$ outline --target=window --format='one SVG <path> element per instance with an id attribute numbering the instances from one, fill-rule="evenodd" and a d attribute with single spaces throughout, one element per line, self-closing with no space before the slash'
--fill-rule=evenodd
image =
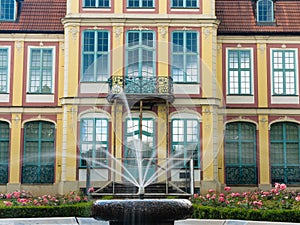
<path id="1" fill-rule="evenodd" d="M 251 51 L 249 50 L 228 50 L 228 69 L 227 74 L 228 84 L 228 94 L 231 95 L 248 95 L 252 94 L 252 90 L 251 59 Z"/>
<path id="2" fill-rule="evenodd" d="M 9 124 L 5 122 L 0 122 L 0 184 L 6 184 L 8 181 L 8 167 L 9 151 L 9 147 L 10 131 Z"/>
<path id="3" fill-rule="evenodd" d="M 200 127 L 198 119 L 172 119 L 171 125 L 172 133 L 172 153 L 173 157 L 180 160 L 175 160 L 175 167 L 180 168 L 184 168 L 189 167 L 188 163 L 192 158 L 194 162 L 194 168 L 200 168 L 200 141 L 199 143 L 200 135 Z"/>
<path id="4" fill-rule="evenodd" d="M 176 8 L 197 8 L 198 6 L 198 0 L 172 0 L 172 4 L 171 7 Z"/>
<path id="5" fill-rule="evenodd" d="M 292 184 L 300 184 L 300 128 L 299 124 L 287 122 L 282 123 L 276 123 L 271 125 L 270 134 L 270 152 L 271 176 L 271 180 L 274 185 L 275 182 L 279 183 Z"/>
<path id="6" fill-rule="evenodd" d="M 8 48 L 0 48 L 0 93 L 7 93 L 8 91 L 8 78 L 9 74 L 8 59 Z"/>
<path id="7" fill-rule="evenodd" d="M 198 32 L 188 31 L 174 31 L 172 34 L 172 74 L 174 82 L 195 83 L 199 82 L 199 60 L 198 37 Z"/>
<path id="8" fill-rule="evenodd" d="M 257 184 L 258 181 L 257 176 L 256 153 L 256 132 L 255 125 L 250 123 L 242 122 L 238 122 L 234 123 L 230 123 L 226 125 L 225 136 L 225 166 L 226 184 L 234 185 L 245 184 Z"/>
<path id="9" fill-rule="evenodd" d="M 273 95 L 296 95 L 297 93 L 296 67 L 296 54 L 295 50 L 272 50 L 272 75 Z"/>
<path id="10" fill-rule="evenodd" d="M 273 5 L 273 0 L 258 0 L 257 3 L 257 22 L 273 22 L 274 18 L 273 13 L 274 12 Z"/>
<path id="11" fill-rule="evenodd" d="M 48 94 L 53 93 L 53 85 L 54 69 L 53 48 L 31 48 L 30 50 L 29 83 L 29 88 L 28 92 L 31 93 L 44 94 Z"/>
<path id="12" fill-rule="evenodd" d="M 86 82 L 106 82 L 109 76 L 110 70 L 110 62 L 109 57 L 110 57 L 109 53 L 110 49 L 109 38 L 109 31 L 95 31 L 89 30 L 91 31 L 83 31 L 82 63 L 82 74 L 81 81 Z"/>
<path id="13" fill-rule="evenodd" d="M 0 0 L 0 21 L 13 21 L 15 20 L 16 10 L 16 1 L 14 0 Z"/>
<path id="14" fill-rule="evenodd" d="M 84 3 L 83 7 L 98 8 L 109 8 L 110 6 L 110 0 L 84 0 L 83 5 Z"/>
<path id="15" fill-rule="evenodd" d="M 106 167 L 108 162 L 108 120 L 99 118 L 87 118 L 81 120 L 80 137 L 81 145 L 80 143 L 81 156 L 80 167 L 86 167 L 88 161 L 90 166 L 95 168 L 96 167 Z"/>
<path id="16" fill-rule="evenodd" d="M 155 65 L 156 61 L 155 50 L 155 35 L 153 31 L 146 31 L 128 31 L 127 35 L 126 56 L 126 75 L 130 77 L 151 77 L 155 75 Z"/>
<path id="17" fill-rule="evenodd" d="M 127 0 L 127 7 L 134 8 L 153 8 L 154 6 L 154 0 Z"/>
<path id="18" fill-rule="evenodd" d="M 54 183 L 54 173 L 55 151 L 55 126 L 53 123 L 41 121 L 36 121 L 34 122 L 29 122 L 24 125 L 24 152 L 23 156 L 22 177 L 22 183 Z"/>

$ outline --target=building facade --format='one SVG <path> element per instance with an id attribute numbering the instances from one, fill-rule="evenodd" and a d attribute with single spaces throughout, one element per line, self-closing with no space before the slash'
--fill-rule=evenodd
<path id="1" fill-rule="evenodd" d="M 232 1 L 226 0 L 71 0 L 55 0 L 48 2 L 37 0 L 0 0 L 0 147 L 1 191 L 30 190 L 35 194 L 48 193 L 65 193 L 94 186 L 100 192 L 110 186 L 114 193 L 114 184 L 132 184 L 143 187 L 153 184 L 164 184 L 187 193 L 206 192 L 210 189 L 221 191 L 223 186 L 229 185 L 239 190 L 263 188 L 268 190 L 274 182 L 283 182 L 290 186 L 300 186 L 299 84 L 298 70 L 300 22 L 297 16 L 300 12 L 300 5 L 297 1 L 247 0 Z"/>

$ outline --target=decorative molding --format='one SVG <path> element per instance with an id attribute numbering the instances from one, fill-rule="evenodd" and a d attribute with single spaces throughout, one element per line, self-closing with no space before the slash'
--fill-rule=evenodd
<path id="1" fill-rule="evenodd" d="M 62 41 L 59 46 L 61 50 L 65 50 L 65 45 Z"/>
<path id="2" fill-rule="evenodd" d="M 138 31 L 147 30 L 153 30 L 151 29 L 146 27 L 138 26 L 140 27 L 135 27 L 131 29 L 134 30 L 140 30 Z"/>
<path id="3" fill-rule="evenodd" d="M 160 33 L 163 39 L 167 38 L 166 37 L 167 32 L 167 28 L 165 27 L 160 27 L 159 29 L 159 33 Z"/>
<path id="4" fill-rule="evenodd" d="M 24 124 L 29 122 L 38 121 L 44 121 L 52 123 L 55 125 L 55 130 L 57 127 L 57 123 L 54 121 L 45 117 L 43 117 L 40 113 L 38 116 L 34 117 L 31 118 L 23 121 L 22 124 L 22 128 L 24 128 Z"/>
<path id="5" fill-rule="evenodd" d="M 18 41 L 16 43 L 16 48 L 18 52 L 21 52 L 23 48 L 23 46 L 22 42 Z"/>
<path id="6" fill-rule="evenodd" d="M 204 27 L 203 33 L 204 35 L 204 39 L 207 40 L 212 33 L 211 29 L 208 27 Z"/>
<path id="7" fill-rule="evenodd" d="M 77 38 L 77 34 L 79 33 L 79 28 L 74 26 L 71 28 L 70 28 L 69 32 L 71 33 L 73 41 L 74 40 L 78 39 Z"/>
<path id="8" fill-rule="evenodd" d="M 123 32 L 123 27 L 115 27 L 114 31 L 113 32 L 115 36 L 116 39 L 119 40 L 120 40 L 121 36 Z"/>
<path id="9" fill-rule="evenodd" d="M 264 52 L 266 48 L 265 45 L 266 44 L 260 44 L 259 49 L 260 52 Z"/>

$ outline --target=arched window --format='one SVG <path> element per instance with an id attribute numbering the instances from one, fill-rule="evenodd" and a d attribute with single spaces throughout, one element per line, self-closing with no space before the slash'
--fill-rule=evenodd
<path id="1" fill-rule="evenodd" d="M 125 121 L 124 146 L 124 166 L 127 170 L 125 174 L 128 177 L 130 173 L 134 178 L 139 178 L 139 163 L 141 163 L 142 169 L 142 178 L 150 179 L 156 170 L 156 163 L 155 161 L 157 156 L 156 135 L 156 123 L 155 118 L 152 114 L 144 113 L 142 120 L 135 114 L 132 115 L 132 118 L 127 117 Z M 128 170 L 129 174 L 126 174 Z"/>
<path id="2" fill-rule="evenodd" d="M 53 123 L 42 121 L 35 121 L 33 122 L 29 122 L 24 125 L 24 152 L 23 156 L 22 177 L 22 183 L 54 183 L 54 173 L 55 151 L 55 126 Z"/>
<path id="3" fill-rule="evenodd" d="M 226 185 L 236 185 L 245 184 L 249 185 L 258 183 L 257 174 L 256 149 L 256 132 L 255 125 L 250 123 L 244 122 L 234 122 L 226 125 L 225 136 L 225 167 Z"/>
<path id="4" fill-rule="evenodd" d="M 80 167 L 87 167 L 87 158 L 89 161 L 91 166 L 94 168 L 106 167 L 108 160 L 108 118 L 82 118 L 80 124 L 80 148 L 81 156 Z"/>
<path id="5" fill-rule="evenodd" d="M 9 139 L 10 133 L 9 124 L 6 122 L 2 122 L 1 120 L 0 125 L 0 184 L 6 184 L 8 181 L 8 167 L 9 149 Z"/>
<path id="6" fill-rule="evenodd" d="M 271 175 L 271 179 L 273 185 L 275 182 L 289 184 L 300 184 L 300 125 L 293 123 L 287 122 L 285 123 L 276 123 L 271 126 L 270 135 L 270 151 Z"/>
<path id="7" fill-rule="evenodd" d="M 257 12 L 257 22 L 273 22 L 274 18 L 274 8 L 273 1 L 271 0 L 258 0 L 257 3 L 257 8 L 256 6 Z"/>

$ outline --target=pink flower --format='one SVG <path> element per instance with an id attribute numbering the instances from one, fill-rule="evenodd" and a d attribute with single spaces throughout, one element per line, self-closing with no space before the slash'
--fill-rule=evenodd
<path id="1" fill-rule="evenodd" d="M 284 184 L 280 184 L 280 190 L 285 190 L 287 186 Z"/>
<path id="2" fill-rule="evenodd" d="M 88 193 L 93 193 L 94 192 L 94 188 L 92 187 L 88 189 Z"/>
<path id="3" fill-rule="evenodd" d="M 7 192 L 6 197 L 7 199 L 11 199 L 12 198 L 12 194 L 8 193 Z"/>
<path id="4" fill-rule="evenodd" d="M 219 197 L 218 201 L 220 202 L 224 202 L 225 201 L 224 197 Z"/>
<path id="5" fill-rule="evenodd" d="M 209 189 L 208 192 L 210 193 L 214 193 L 216 191 L 213 189 Z"/>
<path id="6" fill-rule="evenodd" d="M 196 193 L 194 194 L 194 198 L 196 198 L 200 195 L 197 193 Z"/>
<path id="7" fill-rule="evenodd" d="M 224 186 L 224 190 L 228 192 L 231 190 L 231 187 L 226 186 L 225 188 Z"/>
<path id="8" fill-rule="evenodd" d="M 21 193 L 17 191 L 15 191 L 14 193 L 13 191 L 13 195 L 15 198 L 19 198 Z"/>
<path id="9" fill-rule="evenodd" d="M 207 194 L 206 197 L 207 198 L 209 199 L 211 197 L 210 194 Z"/>
<path id="10" fill-rule="evenodd" d="M 12 202 L 4 201 L 4 204 L 7 206 L 12 206 Z"/>
<path id="11" fill-rule="evenodd" d="M 297 202 L 300 201 L 300 197 L 299 194 L 296 198 L 295 196 L 295 199 Z"/>
<path id="12" fill-rule="evenodd" d="M 220 197 L 225 197 L 224 193 L 220 193 Z"/>
<path id="13" fill-rule="evenodd" d="M 279 189 L 280 188 L 280 184 L 279 183 L 275 183 L 274 185 L 276 189 Z"/>

